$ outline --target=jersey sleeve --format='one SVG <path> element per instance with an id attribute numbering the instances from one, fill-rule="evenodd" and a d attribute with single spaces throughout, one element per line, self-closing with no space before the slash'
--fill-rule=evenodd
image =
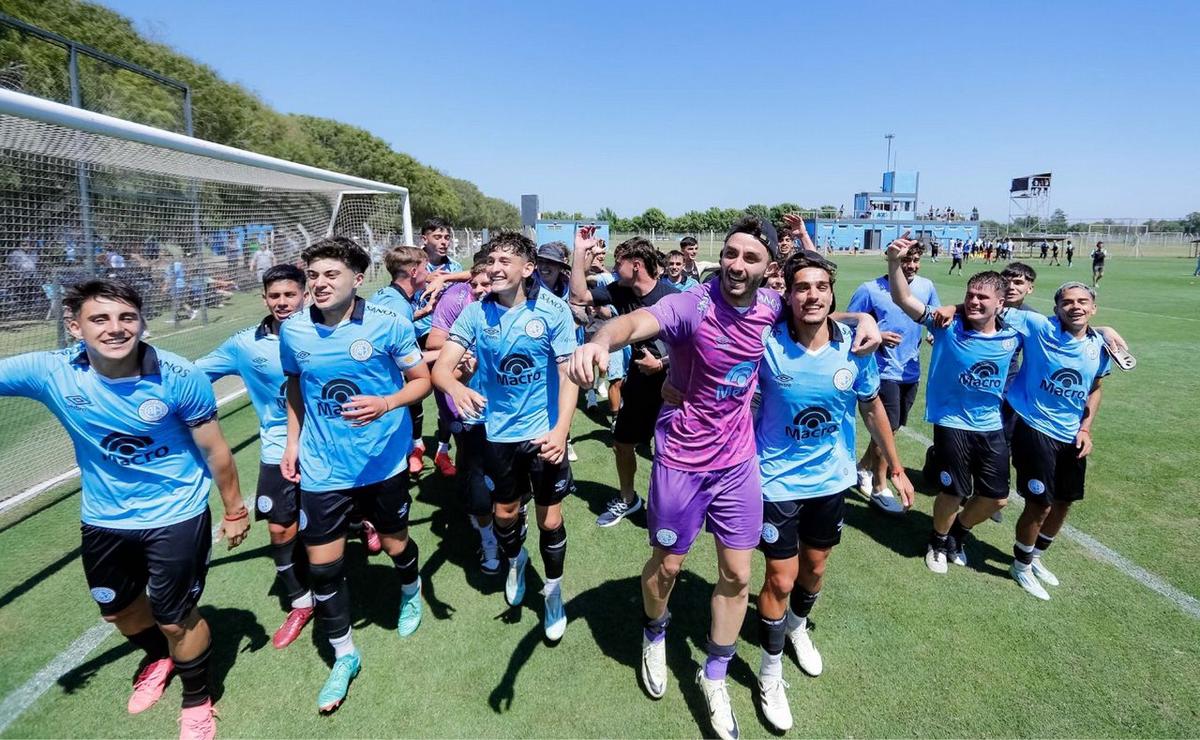
<path id="1" fill-rule="evenodd" d="M 852 295 L 845 310 L 848 312 L 859 313 L 866 313 L 874 315 L 874 307 L 869 290 L 865 284 L 859 286 Z"/>
<path id="2" fill-rule="evenodd" d="M 460 314 L 451 328 L 449 335 L 449 341 L 453 341 L 466 349 L 471 349 L 475 344 L 478 331 L 483 318 L 482 304 L 478 301 L 467 306 Z"/>
<path id="3" fill-rule="evenodd" d="M 1029 337 L 1038 332 L 1043 331 L 1051 327 L 1050 320 L 1041 314 L 1031 310 L 1008 308 L 1001 313 L 1001 318 L 1005 326 L 1012 329 L 1023 337 Z"/>
<path id="4" fill-rule="evenodd" d="M 461 291 L 457 291 L 452 295 L 443 295 L 436 305 L 432 313 L 431 328 L 440 329 L 448 333 L 451 331 L 456 316 L 460 315 L 466 304 L 465 301 L 468 293 Z"/>
<path id="5" fill-rule="evenodd" d="M 231 337 L 211 352 L 197 360 L 195 365 L 207 375 L 210 381 L 215 381 L 227 375 L 239 375 L 239 370 L 237 364 L 237 349 L 234 337 Z"/>
<path id="6" fill-rule="evenodd" d="M 279 335 L 280 356 L 282 369 L 285 375 L 294 376 L 298 377 L 301 373 L 293 344 L 294 338 L 293 336 L 294 332 L 289 330 L 288 322 L 284 322 L 280 328 Z"/>
<path id="7" fill-rule="evenodd" d="M 40 399 L 51 373 L 51 369 L 48 354 L 44 352 L 31 352 L 3 359 L 0 359 L 0 396 L 19 396 Z"/>
<path id="8" fill-rule="evenodd" d="M 171 374 L 173 378 L 172 397 L 175 412 L 179 419 L 190 427 L 198 426 L 216 417 L 218 410 L 215 396 L 211 383 L 207 382 L 195 366 L 188 363 L 183 365 L 184 369 L 191 367 L 192 372 Z"/>
<path id="9" fill-rule="evenodd" d="M 654 304 L 643 309 L 647 311 L 656 318 L 660 326 L 659 338 L 671 344 L 679 343 L 692 337 L 699 325 L 702 313 L 699 309 L 701 298 L 707 291 L 707 287 L 702 286 L 664 297 Z"/>
<path id="10" fill-rule="evenodd" d="M 860 402 L 867 402 L 872 400 L 878 395 L 880 386 L 880 377 L 878 365 L 875 355 L 871 354 L 864 358 L 855 356 L 859 371 L 853 386 Z"/>
<path id="11" fill-rule="evenodd" d="M 930 290 L 929 299 L 926 303 L 928 307 L 935 309 L 942 306 L 936 287 L 931 280 L 930 285 Z"/>
<path id="12" fill-rule="evenodd" d="M 554 322 L 550 329 L 551 333 L 551 347 L 556 363 L 561 363 L 567 360 L 577 347 L 577 334 L 573 316 L 568 308 L 564 306 L 561 310 L 556 312 Z"/>
<path id="13" fill-rule="evenodd" d="M 1104 378 L 1111 374 L 1111 358 L 1107 350 L 1103 345 L 1103 341 L 1100 341 L 1101 347 L 1099 364 L 1096 375 L 1096 379 Z"/>
<path id="14" fill-rule="evenodd" d="M 414 367 L 422 362 L 423 355 L 417 342 L 413 324 L 409 321 L 397 318 L 392 323 L 389 353 L 395 363 L 400 369 L 405 371 Z"/>
<path id="15" fill-rule="evenodd" d="M 609 287 L 610 283 L 599 284 L 589 289 L 592 299 L 594 305 L 609 305 L 613 303 Z"/>

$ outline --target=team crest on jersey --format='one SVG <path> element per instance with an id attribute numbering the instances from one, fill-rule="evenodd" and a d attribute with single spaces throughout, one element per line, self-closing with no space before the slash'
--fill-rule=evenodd
<path id="1" fill-rule="evenodd" d="M 114 590 L 106 587 L 95 587 L 90 589 L 90 594 L 95 601 L 100 604 L 106 604 L 110 603 L 116 598 L 116 594 Z"/>
<path id="2" fill-rule="evenodd" d="M 164 418 L 169 412 L 168 406 L 163 402 L 157 399 L 149 399 L 140 404 L 137 411 L 139 418 L 147 422 L 156 422 Z"/>
<path id="3" fill-rule="evenodd" d="M 939 476 L 939 480 L 943 486 L 950 486 L 952 482 L 952 478 L 948 471 L 942 471 Z"/>
<path id="4" fill-rule="evenodd" d="M 769 544 L 772 544 L 778 541 L 780 532 L 777 527 L 770 523 L 764 523 L 761 530 L 761 536 L 763 541 Z"/>
<path id="5" fill-rule="evenodd" d="M 1017 342 L 1016 338 L 1010 337 L 1011 338 L 1004 339 L 1001 344 L 1003 350 L 1007 351 L 1011 351 L 1015 350 L 1017 346 Z"/>
<path id="6" fill-rule="evenodd" d="M 1028 484 L 1029 491 L 1036 495 L 1042 495 L 1045 491 L 1045 484 L 1041 481 L 1037 479 L 1031 479 Z"/>
<path id="7" fill-rule="evenodd" d="M 1086 355 L 1089 360 L 1094 360 L 1098 359 L 1099 355 L 1099 348 L 1094 344 L 1089 344 L 1085 351 Z"/>
<path id="8" fill-rule="evenodd" d="M 851 388 L 854 380 L 854 374 L 849 368 L 841 368 L 833 375 L 833 384 L 836 389 L 840 391 L 845 391 Z"/>
<path id="9" fill-rule="evenodd" d="M 675 544 L 678 540 L 678 535 L 674 530 L 664 528 L 658 530 L 656 533 L 656 539 L 659 544 L 665 547 L 669 547 Z"/>
<path id="10" fill-rule="evenodd" d="M 705 313 L 711 305 L 711 299 L 707 292 L 704 295 L 697 304 L 697 312 L 701 314 Z"/>
<path id="11" fill-rule="evenodd" d="M 373 355 L 374 351 L 372 344 L 368 340 L 360 339 L 353 342 L 349 348 L 349 353 L 352 358 L 360 362 L 365 361 Z"/>
<path id="12" fill-rule="evenodd" d="M 541 318 L 533 318 L 526 323 L 524 329 L 526 335 L 533 339 L 538 339 L 545 335 L 546 331 L 546 324 Z"/>

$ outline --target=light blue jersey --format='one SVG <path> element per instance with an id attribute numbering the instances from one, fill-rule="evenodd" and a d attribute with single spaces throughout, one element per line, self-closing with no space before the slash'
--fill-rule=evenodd
<path id="1" fill-rule="evenodd" d="M 260 461 L 266 464 L 277 464 L 281 461 L 287 437 L 286 380 L 280 361 L 278 335 L 272 331 L 273 318 L 268 316 L 257 326 L 244 329 L 235 334 L 210 353 L 197 360 L 196 364 L 213 382 L 227 375 L 238 375 L 243 381 L 259 421 Z"/>
<path id="2" fill-rule="evenodd" d="M 488 440 L 496 442 L 516 442 L 532 440 L 544 435 L 558 422 L 558 364 L 567 360 L 577 345 L 574 322 L 568 304 L 534 284 L 525 303 L 506 310 L 490 295 L 467 306 L 452 326 L 449 340 L 473 351 L 477 359 L 476 375 L 481 385 L 481 394 L 487 399 L 486 428 Z"/>
<path id="3" fill-rule="evenodd" d="M 843 491 L 856 483 L 855 437 L 857 402 L 875 399 L 879 390 L 879 371 L 875 356 L 860 357 L 851 353 L 852 331 L 847 327 L 830 320 L 831 342 L 812 353 L 792 340 L 786 321 L 777 323 L 765 342 L 766 350 L 758 372 L 762 397 L 761 412 L 755 431 L 764 500 L 776 502 L 825 496 Z"/>
<path id="4" fill-rule="evenodd" d="M 903 339 L 896 347 L 880 346 L 876 354 L 881 379 L 908 384 L 920 380 L 920 342 L 922 333 L 921 325 L 911 319 L 891 298 L 888 277 L 882 276 L 874 280 L 865 282 L 859 286 L 851 297 L 846 311 L 868 313 L 876 319 L 880 331 L 897 332 Z M 941 304 L 934 284 L 928 279 L 917 275 L 909 285 L 912 295 L 931 308 L 938 308 Z"/>
<path id="5" fill-rule="evenodd" d="M 1008 310 L 1003 319 L 1024 337 L 1024 360 L 1009 392 L 1008 401 L 1019 416 L 1032 428 L 1062 442 L 1073 442 L 1079 430 L 1088 396 L 1095 381 L 1111 373 L 1111 362 L 1100 335 L 1090 328 L 1084 338 L 1077 338 L 1063 330 L 1058 318 L 1044 316 L 1033 311 Z"/>
<path id="6" fill-rule="evenodd" d="M 423 362 L 411 323 L 390 311 L 356 297 L 350 318 L 333 327 L 323 325 L 320 311 L 314 306 L 290 316 L 280 328 L 280 356 L 284 374 L 299 377 L 305 413 L 301 434 L 299 458 L 303 491 L 321 492 L 355 488 L 388 479 L 405 468 L 411 445 L 412 426 L 408 408 L 396 408 L 366 426 L 354 426 L 342 416 L 342 406 L 354 395 L 389 395 L 404 385 L 403 372 Z"/>
<path id="7" fill-rule="evenodd" d="M 419 306 L 398 288 L 393 284 L 389 284 L 379 289 L 370 299 L 370 303 L 388 310 L 407 320 L 409 323 L 413 323 L 414 310 Z"/>
<path id="8" fill-rule="evenodd" d="M 662 278 L 662 282 L 681 292 L 689 289 L 694 286 L 699 284 L 697 280 L 689 275 L 683 274 L 681 282 L 672 282 L 669 278 L 665 276 Z"/>
<path id="9" fill-rule="evenodd" d="M 23 396 L 41 401 L 58 418 L 72 439 L 82 484 L 82 522 L 95 526 L 126 530 L 164 527 L 196 517 L 206 510 L 212 480 L 203 455 L 191 437 L 191 428 L 215 418 L 218 410 L 211 385 L 201 371 L 182 357 L 141 344 L 137 376 L 116 380 L 103 377 L 91 367 L 82 345 L 53 352 L 34 352 L 0 360 L 0 396 Z"/>
<path id="10" fill-rule="evenodd" d="M 961 316 L 956 315 L 947 328 L 937 328 L 928 309 L 922 322 L 933 335 L 934 341 L 927 381 L 925 420 L 942 426 L 969 431 L 993 431 L 1003 428 L 1001 409 L 1007 369 L 1020 344 L 1019 334 L 1010 327 L 1004 326 L 992 334 L 985 334 L 965 328 Z"/>

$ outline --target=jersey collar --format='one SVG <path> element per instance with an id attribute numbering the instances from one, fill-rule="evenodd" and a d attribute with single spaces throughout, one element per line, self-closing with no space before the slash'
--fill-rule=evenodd
<path id="1" fill-rule="evenodd" d="M 161 374 L 161 368 L 155 347 L 140 341 L 138 349 L 138 374 L 142 377 Z M 72 364 L 85 368 L 90 367 L 90 361 L 87 354 L 86 346 L 70 360 Z"/>
<path id="2" fill-rule="evenodd" d="M 356 296 L 350 316 L 350 321 L 361 323 L 364 317 L 366 301 L 361 296 Z M 320 324 L 328 326 L 323 320 L 323 312 L 314 304 L 309 307 L 309 312 L 310 318 L 314 324 Z"/>
<path id="3" fill-rule="evenodd" d="M 255 332 L 255 339 L 259 340 L 275 334 L 272 330 L 274 319 L 273 315 L 268 315 L 259 324 Z"/>
<path id="4" fill-rule="evenodd" d="M 537 273 L 535 271 L 534 275 L 527 279 L 525 283 L 526 301 L 527 305 L 536 303 L 542 288 L 542 281 L 536 277 Z M 488 293 L 482 300 L 495 302 L 494 294 Z"/>

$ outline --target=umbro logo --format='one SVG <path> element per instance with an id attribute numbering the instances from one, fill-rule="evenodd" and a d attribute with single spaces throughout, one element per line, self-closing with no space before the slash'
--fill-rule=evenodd
<path id="1" fill-rule="evenodd" d="M 729 345 L 733 343 L 731 339 L 724 335 L 718 335 L 716 339 L 716 343 L 722 345 Z"/>
<path id="2" fill-rule="evenodd" d="M 92 405 L 91 400 L 81 395 L 71 395 L 64 398 L 72 407 L 78 408 Z"/>
<path id="3" fill-rule="evenodd" d="M 789 375 L 785 374 L 781 374 L 776 377 L 777 384 L 782 387 L 790 387 L 794 379 Z"/>
<path id="4" fill-rule="evenodd" d="M 296 359 L 299 361 L 304 361 L 308 359 L 311 355 L 311 353 L 304 351 L 300 351 L 296 353 Z"/>
<path id="5" fill-rule="evenodd" d="M 500 334 L 500 329 L 498 326 L 494 327 L 489 326 L 484 329 L 483 332 L 485 336 L 492 338 L 498 337 Z"/>
<path id="6" fill-rule="evenodd" d="M 266 357 L 260 356 L 256 356 L 252 361 L 252 365 L 256 368 L 260 369 L 267 364 L 268 360 Z"/>

